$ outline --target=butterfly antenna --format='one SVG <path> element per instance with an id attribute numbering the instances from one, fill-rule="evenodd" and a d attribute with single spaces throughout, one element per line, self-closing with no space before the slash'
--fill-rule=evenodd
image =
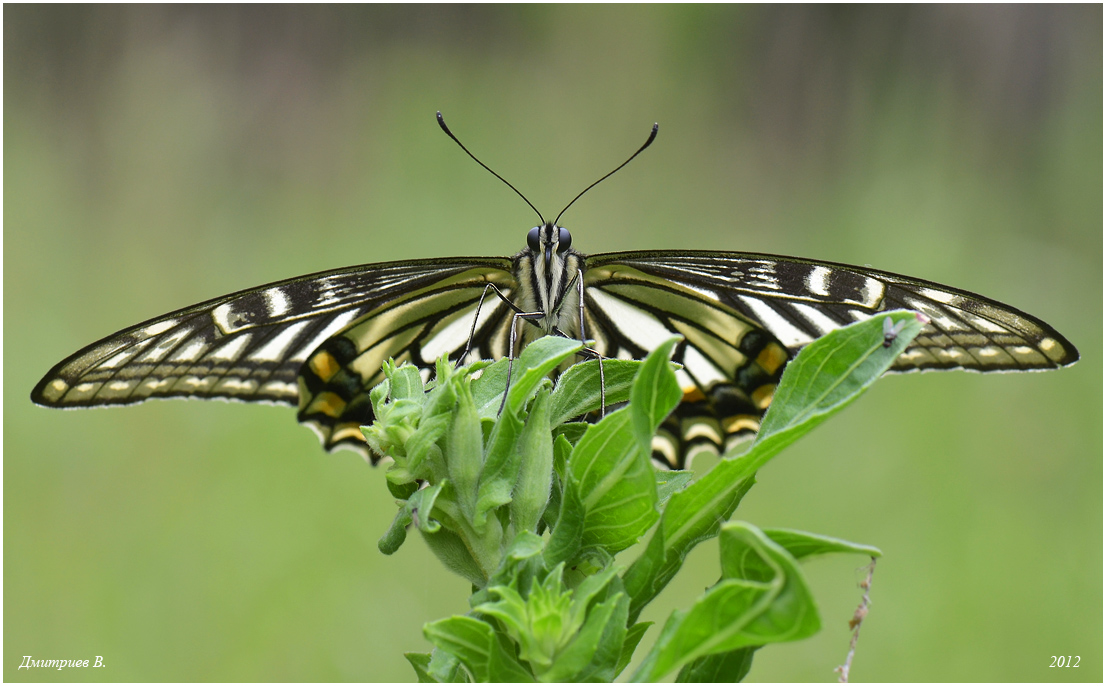
<path id="1" fill-rule="evenodd" d="M 540 212 L 521 192 L 505 179 L 490 168 L 469 151 L 451 131 L 446 124 L 442 114 L 439 110 L 437 113 L 437 121 L 444 132 L 468 155 L 481 166 L 509 187 L 525 201 L 535 212 L 538 216 L 543 226 L 546 223 Z"/>
<path id="2" fill-rule="evenodd" d="M 553 223 L 555 226 L 559 226 L 559 219 L 571 205 L 589 190 L 625 166 L 648 147 L 652 144 L 656 137 L 659 129 L 659 124 L 655 123 L 649 136 L 645 143 L 632 155 L 628 159 L 613 170 L 602 177 L 590 185 L 582 191 L 571 201 L 565 207 L 557 216 Z"/>

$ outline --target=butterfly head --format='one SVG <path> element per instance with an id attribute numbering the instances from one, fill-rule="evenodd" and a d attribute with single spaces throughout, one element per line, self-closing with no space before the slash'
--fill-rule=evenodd
<path id="1" fill-rule="evenodd" d="M 529 249 L 534 257 L 544 256 L 544 262 L 547 268 L 553 265 L 554 257 L 561 257 L 571 247 L 571 235 L 566 228 L 555 226 L 552 222 L 547 222 L 543 226 L 531 228 L 527 236 L 527 244 Z"/>
<path id="2" fill-rule="evenodd" d="M 558 226 L 553 222 L 546 222 L 529 230 L 527 237 L 527 248 L 515 256 L 515 276 L 520 285 L 518 305 L 527 312 L 544 313 L 543 317 L 530 319 L 544 333 L 560 332 L 571 336 L 578 326 L 579 316 L 577 290 L 570 286 L 580 275 L 583 264 L 583 256 L 571 249 L 571 236 L 568 230 Z"/>

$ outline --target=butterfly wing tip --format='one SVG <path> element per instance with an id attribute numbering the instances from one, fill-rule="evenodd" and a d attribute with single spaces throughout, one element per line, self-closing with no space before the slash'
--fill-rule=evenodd
<path id="1" fill-rule="evenodd" d="M 70 387 L 68 383 L 58 377 L 47 376 L 38 383 L 31 392 L 30 399 L 33 403 L 39 406 L 52 408 L 61 406 L 60 400 L 63 398 Z"/>

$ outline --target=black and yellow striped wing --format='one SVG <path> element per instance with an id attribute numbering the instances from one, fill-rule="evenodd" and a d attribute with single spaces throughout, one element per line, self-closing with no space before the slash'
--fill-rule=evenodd
<path id="1" fill-rule="evenodd" d="M 830 331 L 886 310 L 911 309 L 924 313 L 931 321 L 891 367 L 898 372 L 933 369 L 962 369 L 981 372 L 1046 370 L 1073 364 L 1079 353 L 1062 335 L 1036 317 L 976 294 L 879 270 L 765 254 L 718 252 L 639 252 L 597 254 L 586 258 L 585 299 L 589 330 L 600 352 L 611 357 L 638 357 L 675 331 L 685 337 L 673 358 L 685 367 L 679 374 L 685 398 L 664 424 L 655 450 L 674 467 L 684 467 L 689 456 L 702 446 L 719 451 L 758 429 L 786 361 L 807 343 Z"/>
<path id="2" fill-rule="evenodd" d="M 94 343 L 55 366 L 32 391 L 32 400 L 40 405 L 68 408 L 129 404 L 160 397 L 196 397 L 297 405 L 299 421 L 316 430 L 328 451 L 345 446 L 371 458 L 358 428 L 373 421 L 368 392 L 382 379 L 380 364 L 390 357 L 429 370 L 441 354 L 456 359 L 471 339 L 471 358 L 499 359 L 507 355 L 512 308 L 496 296 L 486 299 L 477 319 L 477 304 L 490 283 L 513 302 L 532 300 L 515 280 L 512 258 L 460 258 L 373 264 L 319 273 L 245 290 L 149 320 Z M 805 344 L 828 331 L 888 309 L 918 309 L 932 320 L 894 365 L 893 370 L 956 369 L 995 371 L 1050 369 L 1073 363 L 1079 355 L 1070 343 L 1041 320 L 980 295 L 872 269 L 769 255 L 714 252 L 626 252 L 584 256 L 586 333 L 604 357 L 641 358 L 674 332 L 685 337 L 674 354 L 685 399 L 662 427 L 655 451 L 670 466 L 684 467 L 690 454 L 702 446 L 718 451 L 757 430 L 787 361 Z"/>
<path id="3" fill-rule="evenodd" d="M 439 354 L 460 352 L 468 340 L 476 304 L 488 282 L 509 293 L 514 286 L 510 258 L 460 258 L 373 264 L 318 273 L 237 292 L 152 319 L 95 342 L 56 365 L 35 387 L 30 398 L 39 405 L 66 408 L 132 404 L 152 398 L 186 397 L 268 402 L 299 406 L 299 419 L 318 430 L 327 449 L 348 446 L 368 454 L 362 438 L 346 430 L 371 420 L 367 392 L 377 383 L 381 361 L 393 356 L 428 368 Z M 508 321 L 498 300 L 484 308 L 474 344 L 486 356 L 505 355 Z"/>

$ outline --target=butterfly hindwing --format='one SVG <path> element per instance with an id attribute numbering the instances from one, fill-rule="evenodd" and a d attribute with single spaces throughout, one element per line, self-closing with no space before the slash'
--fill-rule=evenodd
<path id="1" fill-rule="evenodd" d="M 380 456 L 370 455 L 359 427 L 371 423 L 373 415 L 369 397 L 370 390 L 384 379 L 381 364 L 391 357 L 399 364 L 409 362 L 422 369 L 425 381 L 437 358 L 444 355 L 455 361 L 473 338 L 469 359 L 498 359 L 507 355 L 510 317 L 505 303 L 493 293 L 484 299 L 478 317 L 476 311 L 488 283 L 494 283 L 507 298 L 514 292 L 514 280 L 508 271 L 474 268 L 439 279 L 427 287 L 410 291 L 358 318 L 326 340 L 311 353 L 299 373 L 299 421 L 314 429 L 327 449 L 350 448 L 375 461 Z"/>
<path id="2" fill-rule="evenodd" d="M 609 357 L 640 357 L 676 332 L 685 338 L 676 347 L 672 359 L 683 367 L 676 374 L 684 395 L 680 405 L 664 422 L 654 443 L 654 456 L 674 468 L 685 468 L 690 455 L 703 447 L 716 453 L 758 430 L 761 417 L 771 401 L 784 366 L 791 354 L 766 328 L 693 285 L 672 280 L 600 255 L 598 266 L 589 260 L 585 277 L 589 337 L 595 338 L 598 350 Z"/>

